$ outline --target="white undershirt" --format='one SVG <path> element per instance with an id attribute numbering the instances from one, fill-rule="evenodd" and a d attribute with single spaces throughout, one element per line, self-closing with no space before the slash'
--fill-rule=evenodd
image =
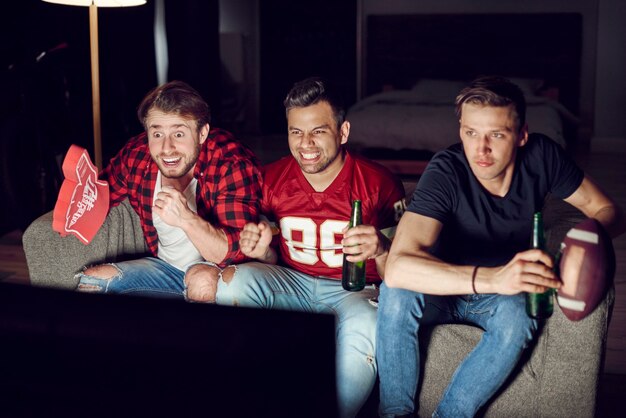
<path id="1" fill-rule="evenodd" d="M 158 257 L 184 272 L 189 265 L 205 260 L 204 259 L 182 229 L 178 227 L 171 226 L 164 222 L 157 214 L 153 212 L 153 223 L 156 229 L 158 236 Z M 186 198 L 188 206 L 193 212 L 197 213 L 196 196 L 197 179 L 193 178 L 183 193 Z M 157 195 L 162 189 L 162 176 L 160 171 L 158 171 L 155 189 L 153 197 L 153 206 Z"/>

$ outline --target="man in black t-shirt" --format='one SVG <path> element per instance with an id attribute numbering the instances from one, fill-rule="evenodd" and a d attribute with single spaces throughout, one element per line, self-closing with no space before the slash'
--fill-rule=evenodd
<path id="1" fill-rule="evenodd" d="M 482 77 L 461 91 L 456 101 L 460 125 L 461 142 L 434 156 L 420 180 L 410 205 L 399 223 L 386 266 L 385 279 L 381 288 L 377 330 L 377 357 L 380 381 L 380 412 L 383 417 L 410 415 L 415 411 L 414 400 L 419 377 L 419 348 L 416 336 L 422 324 L 460 322 L 476 324 L 485 331 L 478 345 L 457 369 L 433 416 L 473 416 L 495 393 L 515 367 L 524 349 L 535 336 L 538 323 L 526 315 L 524 292 L 542 292 L 561 285 L 552 270 L 553 262 L 549 255 L 537 249 L 528 250 L 533 213 L 541 210 L 546 196 L 550 193 L 575 206 L 587 216 L 597 219 L 614 238 L 625 230 L 624 219 L 619 208 L 574 163 L 559 146 L 543 135 L 529 135 L 525 119 L 526 105 L 522 91 L 506 79 L 495 77 Z"/>

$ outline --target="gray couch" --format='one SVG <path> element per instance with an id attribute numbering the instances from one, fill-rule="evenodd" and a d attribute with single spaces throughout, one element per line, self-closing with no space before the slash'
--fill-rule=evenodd
<path id="1" fill-rule="evenodd" d="M 500 417 L 592 417 L 595 413 L 599 380 L 602 369 L 608 325 L 613 305 L 612 290 L 600 305 L 590 316 L 579 322 L 570 322 L 556 306 L 554 314 L 546 323 L 539 338 L 517 370 L 500 392 L 485 409 L 485 416 Z M 88 247 L 73 237 L 62 238 L 51 229 L 52 214 L 48 213 L 35 220 L 24 233 L 23 241 L 32 285 L 39 286 L 74 289 L 77 283 L 74 275 L 82 266 L 105 261 L 113 261 L 143 253 L 147 251 L 137 216 L 128 203 L 112 209 L 104 225 Z M 424 330 L 420 337 L 425 348 L 423 378 L 419 395 L 419 416 L 430 416 L 458 364 L 478 342 L 482 331 L 473 327 L 461 325 L 441 325 Z M 554 251 L 569 228 L 581 219 L 580 213 L 562 201 L 548 200 L 544 212 L 549 250 Z M 368 411 L 362 411 L 361 416 L 373 414 L 375 400 L 368 403 Z M 409 192 L 415 184 L 406 183 L 405 186 Z"/>

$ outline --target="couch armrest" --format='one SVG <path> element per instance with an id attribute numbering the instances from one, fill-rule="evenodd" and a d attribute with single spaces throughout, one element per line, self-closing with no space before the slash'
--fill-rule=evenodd
<path id="1" fill-rule="evenodd" d="M 105 262 L 111 262 L 148 252 L 138 216 L 132 208 L 126 199 L 119 205 L 111 208 L 104 223 L 89 245 L 85 245 L 72 235 L 64 237 L 52 230 L 52 212 L 47 213 L 34 220 L 23 234 L 23 245 L 32 285 L 38 286 L 74 289 L 79 281 L 73 276 L 85 266 Z"/>
<path id="2" fill-rule="evenodd" d="M 580 321 L 573 322 L 566 318 L 560 308 L 556 307 L 553 315 L 547 323 L 539 340 L 540 350 L 534 354 L 529 364 L 538 379 L 538 399 L 535 412 L 539 416 L 593 417 L 596 413 L 597 401 L 597 391 L 604 361 L 608 328 L 614 302 L 614 289 L 611 288 L 604 300 L 589 316 Z"/>

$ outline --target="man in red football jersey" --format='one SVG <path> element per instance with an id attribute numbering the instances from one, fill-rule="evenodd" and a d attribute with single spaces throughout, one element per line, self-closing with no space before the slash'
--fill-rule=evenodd
<path id="1" fill-rule="evenodd" d="M 376 284 L 380 282 L 391 241 L 385 234 L 394 229 L 404 209 L 404 190 L 400 181 L 382 166 L 350 154 L 343 146 L 348 140 L 351 125 L 345 119 L 345 110 L 325 81 L 317 78 L 310 78 L 295 84 L 284 101 L 288 125 L 288 139 L 291 155 L 269 165 L 264 170 L 262 212 L 270 222 L 248 223 L 240 235 L 241 252 L 259 261 L 226 268 L 218 284 L 217 303 L 221 304 L 304 311 L 335 314 L 337 318 L 337 384 L 339 409 L 342 417 L 354 417 L 370 394 L 376 378 L 375 347 L 376 309 L 370 299 L 377 296 Z M 366 289 L 356 292 L 344 291 L 341 282 L 343 253 L 349 254 L 348 261 L 367 260 Z M 363 225 L 347 229 L 352 203 L 356 198 L 362 201 Z M 273 240 L 272 231 L 277 231 L 274 240 L 277 246 L 270 245 Z"/>

